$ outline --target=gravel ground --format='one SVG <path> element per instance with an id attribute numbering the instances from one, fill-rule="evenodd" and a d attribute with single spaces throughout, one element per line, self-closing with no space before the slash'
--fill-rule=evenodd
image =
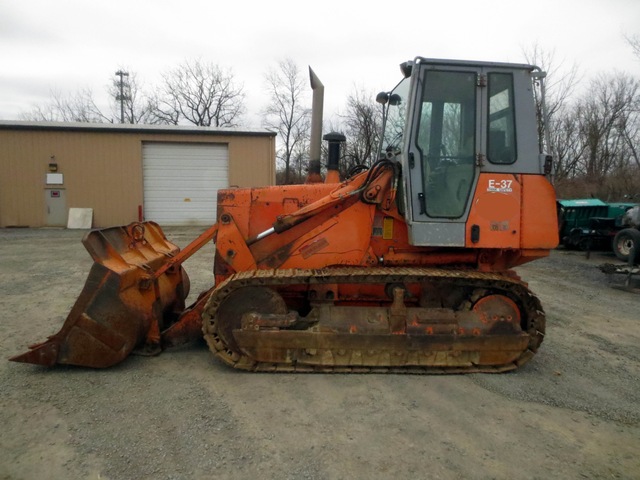
<path id="1" fill-rule="evenodd" d="M 554 251 L 549 258 L 518 268 L 518 272 L 540 297 L 547 313 L 547 335 L 538 355 L 522 369 L 508 374 L 427 376 L 396 375 L 250 374 L 233 371 L 216 361 L 202 342 L 148 358 L 133 356 L 114 368 L 101 371 L 69 367 L 44 368 L 0 361 L 0 480 L 52 478 L 79 479 L 190 479 L 212 478 L 343 479 L 430 478 L 457 479 L 640 478 L 640 296 L 610 288 L 609 279 L 596 268 L 598 264 L 617 261 L 612 255 L 595 254 L 589 259 L 579 252 Z M 79 243 L 83 232 L 51 229 L 0 229 L 0 296 L 3 316 L 0 325 L 0 356 L 5 359 L 58 330 L 83 285 L 92 261 Z M 193 295 L 211 285 L 212 250 L 208 247 L 187 262 Z M 168 237 L 183 248 L 199 232 L 195 229 L 167 229 Z"/>

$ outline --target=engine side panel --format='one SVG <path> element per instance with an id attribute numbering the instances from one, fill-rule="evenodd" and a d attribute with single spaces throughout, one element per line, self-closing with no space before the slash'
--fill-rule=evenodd
<path id="1" fill-rule="evenodd" d="M 520 248 L 521 214 L 521 196 L 522 192 L 521 175 L 490 173 L 484 173 L 479 176 L 476 190 L 473 198 L 466 227 L 466 246 L 478 248 L 505 248 L 516 249 Z"/>

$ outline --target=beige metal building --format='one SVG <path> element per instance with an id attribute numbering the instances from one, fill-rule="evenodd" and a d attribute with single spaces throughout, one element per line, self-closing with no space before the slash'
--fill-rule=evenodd
<path id="1" fill-rule="evenodd" d="M 21 226 L 66 226 L 70 208 L 93 209 L 93 227 L 120 225 L 144 219 L 156 221 L 162 225 L 205 225 L 215 222 L 216 190 L 230 186 L 247 187 L 273 185 L 275 181 L 275 133 L 261 129 L 218 129 L 199 127 L 0 121 L 0 227 Z"/>

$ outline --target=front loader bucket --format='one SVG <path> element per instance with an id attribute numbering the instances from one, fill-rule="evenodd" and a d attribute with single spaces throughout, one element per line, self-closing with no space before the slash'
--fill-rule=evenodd
<path id="1" fill-rule="evenodd" d="M 160 334 L 176 320 L 185 307 L 184 301 L 189 291 L 188 277 L 181 267 L 173 267 L 155 278 L 154 273 L 179 252 L 179 248 L 168 241 L 159 226 L 153 221 L 92 231 L 84 237 L 83 243 L 95 262 L 91 269 L 83 289 L 60 331 L 44 342 L 33 346 L 26 353 L 10 358 L 14 361 L 50 366 L 57 363 L 101 368 L 111 366 L 123 360 L 133 351 L 150 354 L 160 353 Z"/>

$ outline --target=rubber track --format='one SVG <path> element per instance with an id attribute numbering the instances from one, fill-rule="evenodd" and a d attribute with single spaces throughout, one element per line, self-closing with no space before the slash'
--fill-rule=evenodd
<path id="1" fill-rule="evenodd" d="M 211 351 L 225 363 L 242 370 L 258 372 L 351 373 L 397 373 L 420 374 L 482 373 L 496 373 L 514 370 L 525 363 L 533 357 L 544 337 L 545 323 L 545 315 L 538 298 L 530 291 L 525 283 L 513 277 L 502 274 L 463 270 L 411 267 L 366 268 L 356 267 L 337 267 L 311 270 L 296 269 L 280 270 L 276 269 L 239 272 L 229 277 L 212 292 L 203 312 L 203 333 Z M 506 365 L 474 367 L 418 367 L 414 366 L 400 367 L 338 367 L 261 363 L 251 360 L 246 357 L 232 360 L 225 349 L 214 338 L 213 319 L 219 306 L 230 293 L 239 288 L 251 286 L 278 287 L 286 285 L 308 285 L 330 283 L 367 283 L 374 284 L 422 282 L 426 280 L 443 282 L 460 286 L 502 291 L 517 299 L 523 308 L 523 317 L 528 320 L 529 346 L 515 362 Z"/>

